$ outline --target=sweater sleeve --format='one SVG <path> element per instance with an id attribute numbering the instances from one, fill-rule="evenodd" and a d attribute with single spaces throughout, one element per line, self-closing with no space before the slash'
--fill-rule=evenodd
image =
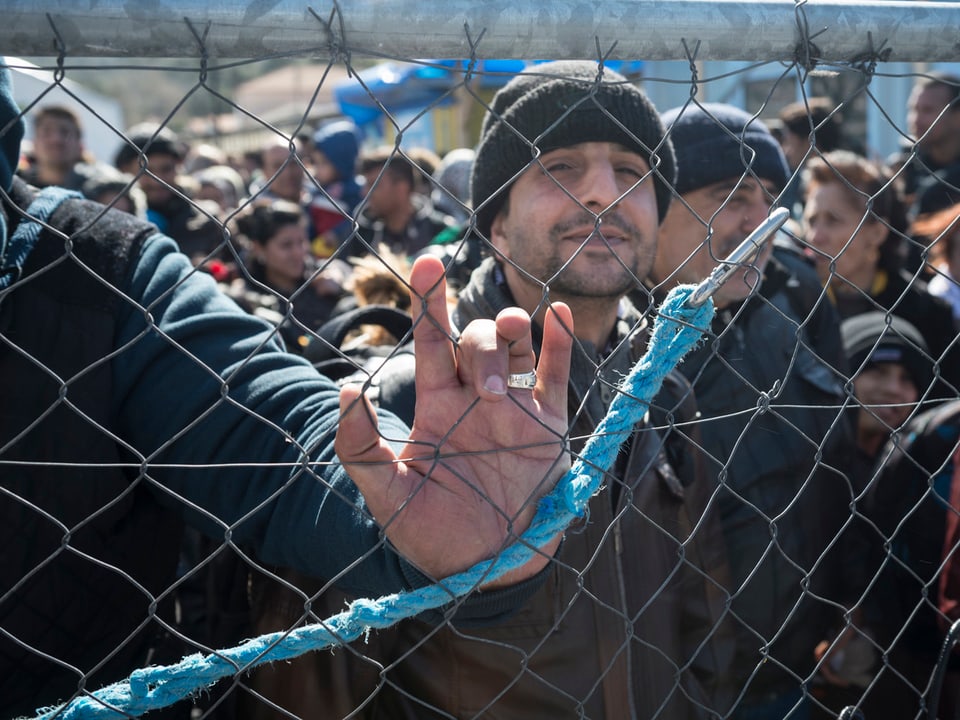
<path id="1" fill-rule="evenodd" d="M 146 241 L 131 270 L 125 307 L 120 316 L 114 361 L 117 426 L 140 466 L 137 482 L 149 483 L 160 497 L 189 522 L 216 538 L 253 547 L 262 561 L 291 568 L 332 582 L 355 597 L 376 597 L 426 584 L 427 580 L 393 550 L 365 508 L 364 501 L 333 453 L 333 442 L 339 414 L 339 389 L 305 360 L 284 350 L 275 328 L 243 311 L 219 290 L 210 275 L 196 270 L 170 239 L 157 234 Z M 497 592 L 473 594 L 457 614 L 483 623 L 508 614 L 536 588 L 530 581 Z M 410 433 L 406 426 L 391 413 L 379 412 L 380 432 L 398 451 Z"/>
<path id="2" fill-rule="evenodd" d="M 166 503 L 207 533 L 224 540 L 253 545 L 262 560 L 337 581 L 345 591 L 359 595 L 391 593 L 408 586 L 398 557 L 388 548 L 332 450 L 338 415 L 338 389 L 304 360 L 284 351 L 273 327 L 244 312 L 219 291 L 210 275 L 196 270 L 170 239 L 157 235 L 147 240 L 131 271 L 124 310 L 120 314 L 114 363 L 116 416 L 121 438 L 141 464 L 137 481 L 150 484 Z M 409 431 L 393 417 L 382 416 L 381 433 L 399 443 Z"/>

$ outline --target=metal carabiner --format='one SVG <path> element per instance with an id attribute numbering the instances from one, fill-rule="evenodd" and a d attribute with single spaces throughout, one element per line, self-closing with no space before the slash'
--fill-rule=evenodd
<path id="1" fill-rule="evenodd" d="M 685 304 L 691 307 L 698 307 L 704 304 L 736 271 L 754 260 L 762 250 L 764 244 L 772 238 L 789 217 L 790 213 L 786 208 L 779 208 L 774 211 L 726 258 L 702 281 L 688 298 Z"/>

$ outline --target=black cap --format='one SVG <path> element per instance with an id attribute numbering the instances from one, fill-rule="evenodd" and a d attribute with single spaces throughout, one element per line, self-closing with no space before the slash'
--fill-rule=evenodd
<path id="1" fill-rule="evenodd" d="M 662 117 L 675 147 L 678 171 L 676 190 L 679 195 L 750 173 L 758 178 L 772 181 L 778 192 L 785 187 L 790 177 L 788 166 L 780 145 L 762 121 L 740 109 L 728 104 L 708 103 L 701 105 L 691 105 L 666 111 Z"/>
<path id="2" fill-rule="evenodd" d="M 856 374 L 861 367 L 875 364 L 894 363 L 902 365 L 910 375 L 919 393 L 923 393 L 933 380 L 932 362 L 927 345 L 917 328 L 903 318 L 877 311 L 853 316 L 842 322 L 841 329 L 843 344 L 852 373 Z"/>

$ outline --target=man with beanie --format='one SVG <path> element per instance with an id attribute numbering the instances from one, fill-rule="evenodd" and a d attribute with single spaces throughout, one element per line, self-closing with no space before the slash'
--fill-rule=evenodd
<path id="1" fill-rule="evenodd" d="M 364 197 L 356 208 L 355 217 L 357 225 L 356 234 L 348 240 L 339 257 L 365 257 L 383 248 L 401 257 L 413 257 L 429 245 L 435 237 L 449 230 L 455 223 L 454 219 L 439 212 L 428 197 L 418 192 L 422 171 L 412 158 L 402 155 L 398 148 L 391 146 L 381 146 L 362 152 L 359 161 L 359 172 L 364 178 Z"/>
<path id="2" fill-rule="evenodd" d="M 738 636 L 734 691 L 742 694 L 731 717 L 770 720 L 808 717 L 809 701 L 803 686 L 814 671 L 814 648 L 824 636 L 837 580 L 825 551 L 846 514 L 851 499 L 838 493 L 846 485 L 840 451 L 848 437 L 836 413 L 845 396 L 838 370 L 844 367 L 837 314 L 822 296 L 814 272 L 787 256 L 788 264 L 767 249 L 747 269 L 737 272 L 714 296 L 717 311 L 710 336 L 679 366 L 696 393 L 702 420 L 700 424 L 711 476 L 720 479 L 718 500 L 732 571 L 732 609 Z M 677 195 L 662 224 L 650 286 L 657 297 L 679 283 L 696 282 L 762 222 L 790 176 L 780 146 L 760 120 L 730 105 L 689 105 L 666 112 L 662 118 L 677 155 Z"/>
<path id="3" fill-rule="evenodd" d="M 548 315 L 536 387 L 519 390 L 507 386 L 509 372 L 528 374 L 534 367 L 529 317 L 515 308 L 493 323 L 473 324 L 452 348 L 441 263 L 423 259 L 412 270 L 411 282 L 418 309 L 414 330 L 420 367 L 417 429 L 410 431 L 389 413 L 375 413 L 357 388 L 338 389 L 304 360 L 284 350 L 272 325 L 242 311 L 155 226 L 52 187 L 39 192 L 14 176 L 24 121 L 12 98 L 9 70 L 0 69 L 0 460 L 0 546 L 0 696 L 5 716 L 33 715 L 38 709 L 85 696 L 145 665 L 177 661 L 183 652 L 211 651 L 203 637 L 183 637 L 174 658 L 160 652 L 165 637 L 178 632 L 170 603 L 186 578 L 176 566 L 186 522 L 232 548 L 247 547 L 264 561 L 328 580 L 356 596 L 373 598 L 425 585 L 488 558 L 529 524 L 537 500 L 569 465 L 564 445 L 570 314 L 562 305 Z M 456 604 L 476 620 L 497 620 L 548 578 L 542 570 L 559 543 L 558 537 L 530 562 Z M 181 703 L 160 717 L 189 717 L 189 703 Z"/>
<path id="4" fill-rule="evenodd" d="M 434 630 L 419 621 L 406 621 L 371 641 L 363 653 L 385 667 L 370 692 L 369 717 L 412 718 L 437 717 L 648 718 L 711 718 L 724 700 L 723 676 L 733 649 L 723 616 L 726 561 L 715 516 L 705 508 L 712 488 L 701 475 L 699 455 L 690 451 L 680 426 L 696 414 L 687 383 L 676 373 L 667 380 L 665 393 L 678 407 L 670 420 L 656 407 L 626 443 L 589 510 L 589 519 L 568 534 L 544 584 L 516 616 L 501 624 L 477 628 L 453 615 L 451 625 Z M 477 231 L 491 250 L 459 295 L 453 314 L 455 326 L 495 317 L 513 303 L 525 308 L 540 325 L 546 305 L 561 299 L 572 309 L 575 340 L 569 391 L 571 448 L 577 453 L 609 408 L 617 384 L 645 351 L 648 329 L 644 314 L 625 297 L 648 273 L 656 247 L 658 225 L 669 205 L 675 165 L 673 151 L 656 111 L 646 96 L 623 76 L 587 61 L 538 64 L 512 80 L 493 97 L 472 167 L 472 197 Z M 379 390 L 380 403 L 402 416 L 412 416 L 403 392 L 393 392 L 397 374 L 413 372 L 398 359 L 386 369 Z"/>

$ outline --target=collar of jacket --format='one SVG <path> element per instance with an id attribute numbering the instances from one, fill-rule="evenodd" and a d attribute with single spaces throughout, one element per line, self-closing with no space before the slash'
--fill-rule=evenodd
<path id="1" fill-rule="evenodd" d="M 571 394 L 570 406 L 593 428 L 602 417 L 613 398 L 616 386 L 629 372 L 645 351 L 649 334 L 649 327 L 645 316 L 625 297 L 619 303 L 620 311 L 618 320 L 606 347 L 599 350 L 590 343 L 575 341 L 571 362 L 570 388 Z M 499 263 L 493 258 L 486 258 L 471 276 L 470 280 L 460 293 L 453 317 L 454 326 L 461 329 L 474 319 L 493 318 L 503 309 L 516 305 Z M 534 350 L 538 354 L 542 341 L 542 329 L 534 322 L 533 330 Z"/>

